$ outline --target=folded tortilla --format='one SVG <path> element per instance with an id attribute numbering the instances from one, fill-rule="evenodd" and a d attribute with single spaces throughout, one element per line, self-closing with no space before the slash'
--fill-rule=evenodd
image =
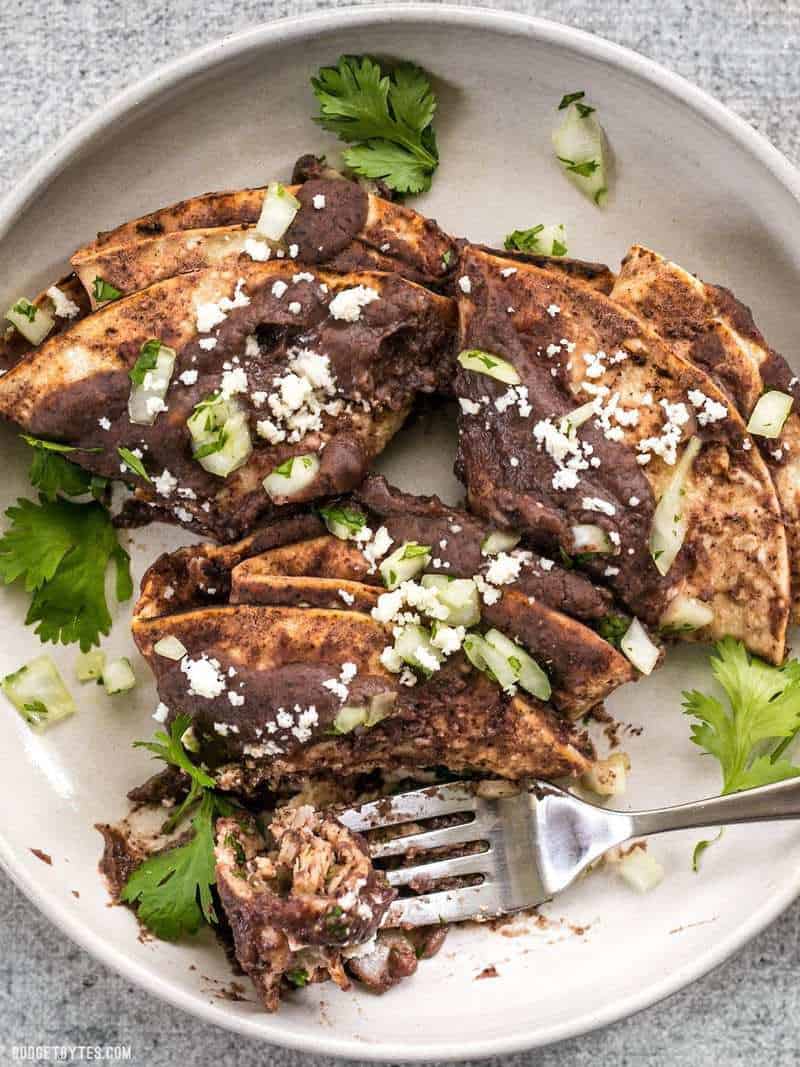
<path id="1" fill-rule="evenodd" d="M 581 281 L 469 247 L 463 251 L 458 273 L 461 349 L 491 353 L 512 364 L 521 382 L 513 387 L 476 370 L 460 369 L 455 382 L 461 405 L 458 471 L 466 484 L 471 508 L 502 526 L 521 529 L 549 551 L 575 555 L 639 617 L 656 626 L 676 598 L 704 604 L 713 612 L 712 622 L 683 636 L 709 641 L 730 633 L 773 663 L 783 661 L 789 604 L 789 569 L 784 524 L 770 475 L 736 408 L 705 372 L 683 359 L 640 318 Z M 692 436 L 702 445 L 684 483 L 678 520 L 686 525 L 681 550 L 665 577 L 656 568 L 649 548 L 655 510 Z M 611 552 L 584 560 L 574 527 L 600 526 L 611 543 Z M 589 401 L 598 408 L 573 434 L 563 419 Z"/>
<path id="2" fill-rule="evenodd" d="M 800 383 L 783 357 L 771 348 L 754 322 L 751 311 L 727 289 L 703 281 L 649 249 L 636 245 L 626 255 L 611 296 L 647 321 L 682 357 L 706 371 L 733 402 L 746 421 L 764 390 L 777 389 L 795 397 L 795 405 L 777 438 L 753 436 L 769 469 L 781 507 L 788 541 L 792 581 L 793 619 L 800 622 L 800 417 L 797 406 L 800 395 Z"/>
<path id="3" fill-rule="evenodd" d="M 76 446 L 70 458 L 92 472 L 134 484 L 142 516 L 176 522 L 228 541 L 241 536 L 261 517 L 310 499 L 348 490 L 361 481 L 369 465 L 402 424 L 418 391 L 433 392 L 450 373 L 454 302 L 392 274 L 335 274 L 303 270 L 285 261 L 247 262 L 232 268 L 212 268 L 174 276 L 107 306 L 42 344 L 0 380 L 0 413 L 29 433 Z M 194 456 L 187 423 L 197 404 L 226 391 L 246 417 L 253 449 L 246 461 L 225 478 L 207 471 Z M 149 427 L 129 421 L 130 373 L 148 339 L 156 338 L 176 351 L 176 360 L 163 410 Z M 312 456 L 319 469 L 310 482 L 290 495 L 267 495 L 262 479 L 297 456 Z M 323 361 L 333 381 L 316 416 L 304 403 L 312 381 L 294 373 L 295 359 Z M 119 456 L 119 447 L 137 453 L 149 480 L 133 473 Z"/>

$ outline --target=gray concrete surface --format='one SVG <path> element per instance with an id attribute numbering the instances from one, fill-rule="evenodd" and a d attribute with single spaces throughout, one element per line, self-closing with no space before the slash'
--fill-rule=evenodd
<path id="1" fill-rule="evenodd" d="M 335 0 L 237 0 L 233 4 L 217 0 L 140 0 L 119 4 L 101 0 L 0 0 L 0 195 L 47 146 L 116 91 L 165 60 L 225 33 L 271 18 L 338 6 Z M 331 1062 L 254 1043 L 202 1024 L 146 996 L 67 941 L 0 874 L 0 1063 L 10 1062 L 13 1043 L 131 1043 L 134 1063 L 162 1067 L 189 1057 L 192 1063 L 324 1067 Z M 716 95 L 759 129 L 794 161 L 800 163 L 800 62 L 800 0 L 521 0 L 484 5 L 546 16 L 592 31 L 653 57 Z M 788 1067 L 800 1061 L 800 902 L 737 957 L 710 976 L 662 1004 L 605 1031 L 542 1051 L 507 1058 L 507 1066 L 568 1067 L 623 1065 L 662 1067 L 676 1065 L 735 1067 L 761 1061 L 773 1067 Z"/>

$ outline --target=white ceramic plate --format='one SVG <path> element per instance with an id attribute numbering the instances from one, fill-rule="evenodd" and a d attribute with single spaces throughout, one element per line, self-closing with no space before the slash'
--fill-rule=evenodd
<path id="1" fill-rule="evenodd" d="M 431 193 L 415 203 L 452 232 L 496 243 L 511 229 L 546 220 L 566 223 L 571 254 L 616 264 L 632 241 L 641 241 L 738 293 L 751 304 L 770 341 L 791 359 L 799 330 L 800 250 L 800 178 L 787 162 L 749 127 L 701 92 L 640 56 L 564 26 L 508 14 L 419 5 L 342 11 L 259 27 L 191 53 L 113 100 L 30 171 L 0 210 L 0 307 L 60 274 L 70 251 L 99 229 L 193 193 L 286 177 L 300 152 L 337 149 L 313 124 L 309 74 L 344 51 L 413 59 L 432 72 L 441 107 L 437 121 L 442 162 Z M 125 909 L 110 908 L 96 871 L 101 842 L 92 824 L 124 813 L 124 792 L 151 770 L 145 755 L 129 748 L 134 739 L 151 735 L 155 696 L 145 665 L 135 661 L 140 682 L 131 700 L 115 702 L 93 686 L 80 689 L 80 714 L 41 737 L 33 735 L 9 708 L 0 706 L 0 859 L 21 888 L 65 933 L 144 988 L 203 1018 L 242 1033 L 315 1052 L 392 1060 L 470 1059 L 553 1042 L 614 1021 L 664 997 L 718 964 L 779 914 L 800 890 L 800 831 L 790 826 L 733 830 L 710 852 L 699 877 L 689 870 L 694 834 L 674 835 L 653 845 L 668 874 L 657 891 L 639 898 L 609 873 L 594 876 L 545 909 L 547 921 L 519 924 L 516 938 L 476 927 L 452 933 L 438 958 L 422 964 L 416 976 L 383 998 L 319 985 L 288 997 L 278 1016 L 264 1015 L 252 996 L 234 1004 L 220 995 L 232 976 L 211 935 L 177 946 L 139 941 L 136 923 Z M 653 679 L 615 694 L 611 710 L 644 732 L 624 739 L 634 765 L 627 803 L 633 806 L 678 802 L 711 794 L 718 789 L 717 767 L 691 746 L 679 700 L 682 687 L 709 684 L 703 650 L 679 650 Z M 617 163 L 611 202 L 603 212 L 586 202 L 558 172 L 548 139 L 561 93 L 585 87 L 608 133 Z M 406 489 L 458 495 L 451 472 L 453 428 L 439 426 L 394 444 L 382 467 Z M 21 626 L 25 597 L 14 591 L 2 593 L 0 674 L 39 652 L 37 640 Z M 137 578 L 158 552 L 189 540 L 173 529 L 154 527 L 130 536 Z M 25 448 L 4 428 L 5 477 L 0 504 L 28 491 Z M 127 611 L 119 611 L 109 648 L 131 654 Z M 55 655 L 70 678 L 75 651 L 58 649 Z M 33 857 L 31 847 L 52 855 L 52 867 Z M 499 977 L 474 980 L 491 963 Z"/>

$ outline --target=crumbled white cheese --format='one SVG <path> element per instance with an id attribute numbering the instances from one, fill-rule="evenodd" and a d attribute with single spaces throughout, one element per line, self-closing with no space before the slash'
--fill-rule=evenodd
<path id="1" fill-rule="evenodd" d="M 190 695 L 200 696 L 207 699 L 212 699 L 220 695 L 226 689 L 226 681 L 219 669 L 219 662 L 204 655 L 197 659 L 192 659 L 187 655 L 181 660 L 180 669 L 187 677 Z"/>
<path id="2" fill-rule="evenodd" d="M 725 405 L 707 396 L 700 389 L 688 391 L 687 395 L 690 402 L 697 411 L 696 418 L 698 425 L 705 426 L 711 423 L 725 419 L 728 415 L 728 409 Z"/>
<path id="3" fill-rule="evenodd" d="M 290 313 L 295 315 L 300 314 L 302 310 L 302 306 L 300 302 L 296 301 L 293 301 L 288 304 L 288 309 Z"/>
<path id="4" fill-rule="evenodd" d="M 549 316 L 554 317 L 559 314 L 561 310 L 560 306 L 552 302 L 546 309 Z"/>
<path id="5" fill-rule="evenodd" d="M 350 606 L 354 603 L 355 599 L 354 595 L 353 595 L 346 590 L 341 588 L 337 590 L 338 595 L 346 605 Z"/>
<path id="6" fill-rule="evenodd" d="M 522 565 L 525 560 L 524 554 L 499 552 L 492 560 L 485 574 L 486 581 L 493 585 L 503 585 L 512 583 L 518 578 Z"/>
<path id="7" fill-rule="evenodd" d="M 225 399 L 228 399 L 234 395 L 248 392 L 248 383 L 247 376 L 243 368 L 238 367 L 234 369 L 224 371 L 221 379 L 220 390 L 220 396 Z"/>
<path id="8" fill-rule="evenodd" d="M 196 324 L 198 332 L 204 333 L 209 332 L 216 326 L 225 321 L 227 316 L 215 302 L 199 303 L 196 308 Z"/>
<path id="9" fill-rule="evenodd" d="M 106 430 L 110 430 L 111 426 L 111 422 L 109 418 L 105 416 L 98 418 L 98 423 L 101 429 Z"/>
<path id="10" fill-rule="evenodd" d="M 233 690 L 229 690 L 227 695 L 230 702 L 232 706 L 242 706 L 245 702 L 245 697 L 238 693 Z"/>
<path id="11" fill-rule="evenodd" d="M 458 279 L 458 284 L 461 291 L 465 294 L 470 294 L 472 290 L 471 280 L 468 276 L 464 275 Z"/>
<path id="12" fill-rule="evenodd" d="M 288 289 L 288 284 L 279 278 L 273 284 L 271 288 L 272 295 L 277 299 L 281 299 Z"/>
<path id="13" fill-rule="evenodd" d="M 264 241 L 251 238 L 247 238 L 244 243 L 243 252 L 253 260 L 259 262 L 264 262 L 270 259 L 271 252 L 271 247 Z"/>
<path id="14" fill-rule="evenodd" d="M 545 557 L 540 557 L 539 561 L 539 565 L 543 571 L 547 572 L 551 571 L 554 566 L 554 561 Z"/>
<path id="15" fill-rule="evenodd" d="M 47 289 L 46 294 L 50 299 L 54 306 L 54 312 L 57 317 L 66 318 L 75 318 L 80 312 L 80 307 L 73 301 L 54 284 Z"/>
<path id="16" fill-rule="evenodd" d="M 159 702 L 155 711 L 152 716 L 154 720 L 160 723 L 164 723 L 168 717 L 169 709 L 163 702 Z"/>
<path id="17" fill-rule="evenodd" d="M 469 415 L 477 415 L 480 411 L 480 404 L 468 398 L 460 397 L 459 399 L 459 403 L 462 413 Z"/>
<path id="18" fill-rule="evenodd" d="M 362 308 L 380 298 L 379 294 L 374 288 L 360 285 L 340 291 L 329 304 L 329 311 L 332 317 L 338 320 L 353 322 L 360 320 Z"/>
<path id="19" fill-rule="evenodd" d="M 160 475 L 156 476 L 153 480 L 153 484 L 158 494 L 167 497 L 171 495 L 176 488 L 178 483 L 177 478 L 173 476 L 169 470 L 165 468 Z"/>
<path id="20" fill-rule="evenodd" d="M 206 351 L 212 350 L 216 347 L 218 342 L 216 338 L 213 337 L 209 338 L 205 338 L 201 339 L 198 343 L 200 348 Z"/>
<path id="21" fill-rule="evenodd" d="M 315 194 L 312 199 L 313 206 L 316 210 L 320 210 L 325 208 L 326 204 L 326 199 L 325 195 L 321 194 Z"/>
<path id="22" fill-rule="evenodd" d="M 295 259 L 299 256 L 299 245 L 295 243 L 289 245 L 288 253 L 290 258 Z"/>
<path id="23" fill-rule="evenodd" d="M 198 371 L 195 369 L 189 369 L 182 372 L 179 377 L 180 381 L 184 384 L 188 386 L 195 384 L 198 378 Z"/>
<path id="24" fill-rule="evenodd" d="M 601 498 L 593 497 L 583 497 L 582 502 L 582 506 L 584 510 L 600 512 L 608 516 L 613 516 L 616 512 L 615 506 Z"/>
<path id="25" fill-rule="evenodd" d="M 516 267 L 508 267 L 501 269 L 500 273 L 502 277 L 507 278 L 518 272 Z"/>

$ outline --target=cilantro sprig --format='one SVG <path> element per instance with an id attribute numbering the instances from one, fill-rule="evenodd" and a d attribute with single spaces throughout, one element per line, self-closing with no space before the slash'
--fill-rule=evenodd
<path id="1" fill-rule="evenodd" d="M 342 56 L 335 67 L 322 67 L 311 81 L 314 93 L 320 105 L 320 113 L 316 120 L 321 126 L 352 146 L 345 151 L 344 160 L 347 167 L 359 176 L 381 180 L 399 193 L 420 193 L 430 188 L 432 175 L 438 166 L 439 158 L 433 124 L 437 103 L 426 74 L 411 63 L 402 63 L 386 74 L 376 61 L 367 56 Z"/>
<path id="2" fill-rule="evenodd" d="M 214 828 L 218 816 L 231 814 L 233 809 L 230 803 L 213 789 L 214 780 L 192 761 L 181 740 L 191 721 L 188 715 L 178 715 L 172 723 L 169 734 L 159 731 L 152 742 L 137 742 L 136 746 L 148 749 L 159 759 L 184 771 L 190 778 L 190 791 L 164 829 L 171 829 L 200 801 L 190 822 L 192 837 L 184 843 L 151 856 L 132 872 L 120 894 L 121 900 L 137 906 L 138 919 L 162 940 L 173 941 L 187 934 L 195 934 L 204 921 L 211 924 L 217 921 L 212 892 L 215 881 Z"/>
<path id="3" fill-rule="evenodd" d="M 72 497 L 90 493 L 98 500 L 102 498 L 108 485 L 107 480 L 84 470 L 66 459 L 66 455 L 80 450 L 76 447 L 41 439 L 22 433 L 21 438 L 34 450 L 29 476 L 32 485 L 37 488 L 50 501 L 57 499 L 59 493 Z M 101 451 L 98 449 L 84 449 L 88 452 Z"/>
<path id="4" fill-rule="evenodd" d="M 20 579 L 32 597 L 24 623 L 36 626 L 36 633 L 42 642 L 79 643 L 82 651 L 87 651 L 110 631 L 112 621 L 105 596 L 105 577 L 108 564 L 113 563 L 116 570 L 116 598 L 121 601 L 129 599 L 133 592 L 129 556 L 119 543 L 108 511 L 98 503 L 79 504 L 60 498 L 52 500 L 41 494 L 38 504 L 22 497 L 4 513 L 12 524 L 0 540 L 0 578 L 8 585 Z"/>
<path id="5" fill-rule="evenodd" d="M 695 690 L 683 692 L 684 712 L 695 719 L 691 731 L 692 741 L 719 761 L 723 779 L 722 794 L 728 794 L 800 776 L 800 768 L 791 763 L 782 753 L 800 729 L 800 661 L 794 659 L 781 667 L 774 667 L 749 654 L 742 643 L 729 636 L 716 644 L 711 657 L 711 671 L 727 696 L 727 707 L 715 697 Z M 697 871 L 700 857 L 711 842 L 701 841 L 695 849 L 693 865 Z"/>

